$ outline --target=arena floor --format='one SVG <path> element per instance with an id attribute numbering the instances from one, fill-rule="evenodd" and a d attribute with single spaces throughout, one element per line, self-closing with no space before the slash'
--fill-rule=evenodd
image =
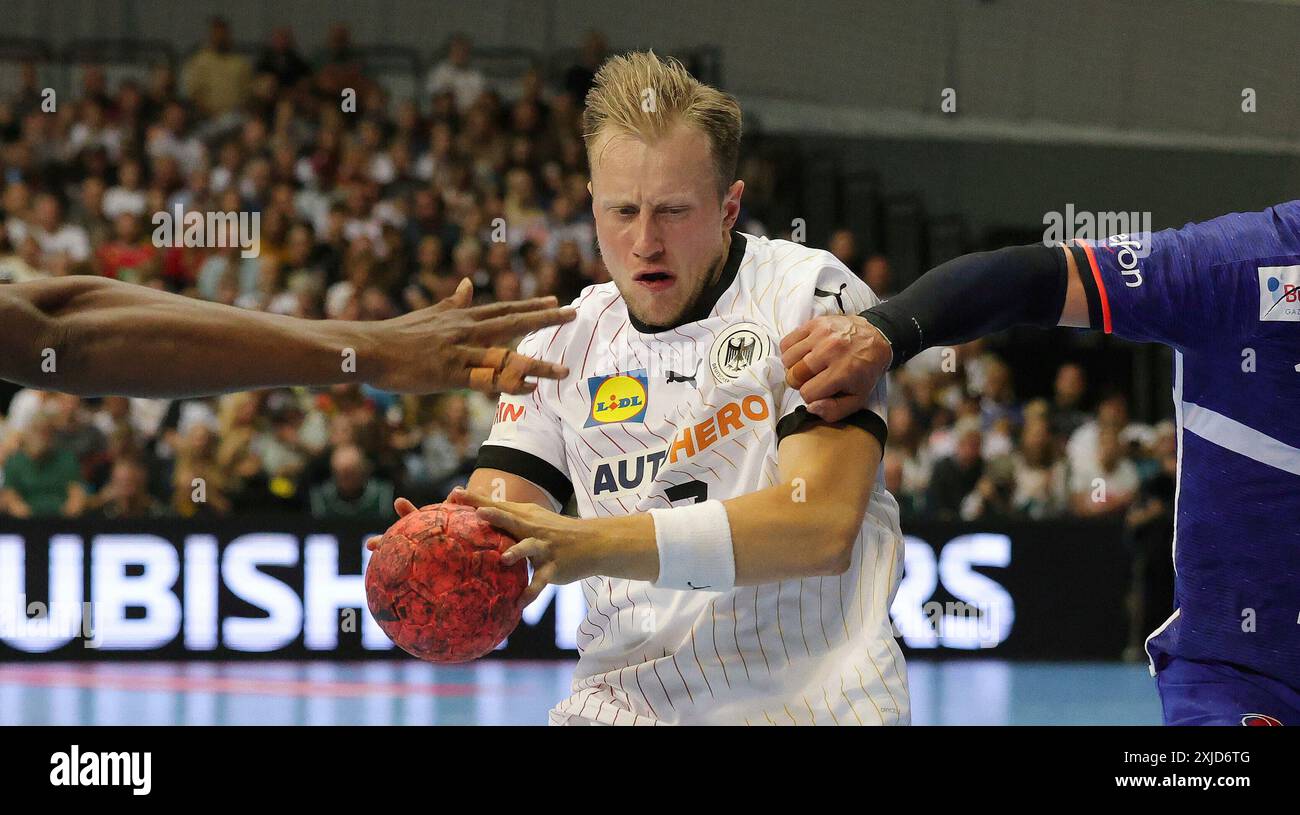
<path id="1" fill-rule="evenodd" d="M 571 662 L 488 661 L 460 667 L 439 667 L 413 661 L 353 663 L 326 662 L 216 663 L 31 663 L 0 665 L 0 725 L 215 725 L 334 725 L 449 724 L 524 725 L 545 723 L 547 710 L 567 693 Z M 909 662 L 914 725 L 1160 724 L 1160 711 L 1154 684 L 1145 665 L 1106 663 L 1014 663 L 992 661 Z"/>

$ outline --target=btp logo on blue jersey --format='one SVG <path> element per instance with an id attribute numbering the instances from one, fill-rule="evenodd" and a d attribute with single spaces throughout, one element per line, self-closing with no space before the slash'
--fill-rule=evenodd
<path id="1" fill-rule="evenodd" d="M 1300 322 L 1300 266 L 1270 266 L 1258 268 L 1260 288 L 1260 321 L 1273 321 Z"/>
<path id="2" fill-rule="evenodd" d="M 593 377 L 587 379 L 591 400 L 591 408 L 584 427 L 625 422 L 644 422 L 648 398 L 648 378 L 644 368 L 631 371 Z"/>

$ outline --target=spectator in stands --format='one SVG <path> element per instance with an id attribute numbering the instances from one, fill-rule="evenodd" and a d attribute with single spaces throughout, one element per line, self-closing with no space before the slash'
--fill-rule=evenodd
<path id="1" fill-rule="evenodd" d="M 546 86 L 542 71 L 535 64 L 526 69 L 520 80 L 518 93 L 514 98 L 517 104 L 527 104 L 535 108 L 539 125 L 545 128 L 549 114 L 550 106 L 547 101 L 551 95 Z M 534 135 L 540 135 L 545 130 L 533 131 Z"/>
<path id="2" fill-rule="evenodd" d="M 114 462 L 109 480 L 102 490 L 89 500 L 90 515 L 107 519 L 137 519 L 161 517 L 166 514 L 166 507 L 154 498 L 147 490 L 147 469 L 139 460 L 128 457 L 121 457 Z"/>
<path id="3" fill-rule="evenodd" d="M 443 292 L 454 292 L 457 281 L 448 274 L 442 263 L 442 241 L 435 235 L 426 235 L 420 240 L 415 253 L 416 265 L 402 293 L 403 300 L 411 310 L 418 309 L 432 304 L 442 298 L 438 295 Z"/>
<path id="4" fill-rule="evenodd" d="M 261 462 L 251 447 L 259 428 L 258 415 L 264 392 L 232 394 L 220 400 L 218 442 L 216 461 L 218 470 L 226 475 L 226 487 L 235 511 L 251 511 L 264 506 L 267 502 Z"/>
<path id="5" fill-rule="evenodd" d="M 130 399 L 120 396 L 107 396 L 100 399 L 98 408 L 94 412 L 91 419 L 92 423 L 106 438 L 122 428 L 134 432 L 136 428 L 132 420 Z"/>
<path id="6" fill-rule="evenodd" d="M 888 425 L 889 429 L 888 448 L 897 458 L 901 469 L 899 474 L 901 493 L 907 496 L 907 506 L 912 511 L 922 511 L 925 505 L 924 499 L 930 483 L 933 466 L 930 451 L 924 443 L 924 433 L 917 423 L 911 407 L 904 401 L 890 407 L 888 411 Z M 890 490 L 897 497 L 901 494 Z"/>
<path id="7" fill-rule="evenodd" d="M 120 130 L 126 143 L 135 151 L 143 139 L 145 128 L 145 100 L 137 81 L 127 77 L 118 86 L 116 98 L 111 106 L 113 120 Z"/>
<path id="8" fill-rule="evenodd" d="M 237 186 L 244 162 L 244 155 L 240 141 L 234 138 L 229 138 L 222 141 L 218 149 L 216 166 L 212 168 L 208 183 L 209 189 L 214 193 L 218 194 Z"/>
<path id="9" fill-rule="evenodd" d="M 1081 408 L 1086 391 L 1086 377 L 1082 367 L 1076 363 L 1065 363 L 1059 367 L 1055 379 L 1051 418 L 1051 429 L 1056 436 L 1067 439 L 1082 425 L 1088 421 L 1088 414 Z"/>
<path id="10" fill-rule="evenodd" d="M 835 230 L 830 237 L 827 248 L 835 257 L 849 269 L 859 268 L 860 263 L 856 238 L 851 230 L 841 228 Z"/>
<path id="11" fill-rule="evenodd" d="M 84 510 L 87 498 L 76 457 L 71 450 L 55 447 L 51 420 L 45 416 L 38 416 L 23 435 L 21 448 L 9 455 L 4 466 L 4 488 L 0 492 L 0 503 L 5 513 L 20 518 L 43 517 L 75 517 Z"/>
<path id="12" fill-rule="evenodd" d="M 43 256 L 63 254 L 74 264 L 84 263 L 90 256 L 91 243 L 87 231 L 80 226 L 63 221 L 61 204 L 56 196 L 50 193 L 43 193 L 36 196 L 33 203 L 31 222 L 25 222 L 15 217 L 8 222 L 8 235 L 11 241 L 19 244 L 29 235 L 36 241 Z"/>
<path id="13" fill-rule="evenodd" d="M 886 256 L 875 253 L 868 256 L 861 268 L 861 275 L 864 281 L 879 298 L 887 298 L 896 293 L 892 268 Z"/>
<path id="14" fill-rule="evenodd" d="M 480 183 L 495 176 L 497 169 L 505 163 L 507 156 L 508 142 L 492 113 L 486 105 L 474 105 L 465 115 L 465 123 L 458 145 L 458 150 L 470 163 L 470 168 Z"/>
<path id="15" fill-rule="evenodd" d="M 960 509 L 960 517 L 966 521 L 1010 518 L 1014 513 L 1014 503 L 1015 481 L 1013 465 L 1010 459 L 1005 456 L 987 462 L 983 473 L 976 483 L 975 487 L 962 502 Z"/>
<path id="16" fill-rule="evenodd" d="M 293 88 L 302 80 L 311 76 L 311 67 L 298 51 L 294 39 L 292 29 L 286 25 L 274 29 L 267 45 L 261 52 L 254 69 L 256 73 L 274 75 L 280 88 L 288 90 Z"/>
<path id="17" fill-rule="evenodd" d="M 439 239 L 438 264 L 445 260 L 446 248 L 456 245 L 460 237 L 460 228 L 448 218 L 443 201 L 435 185 L 416 190 L 413 194 L 413 210 L 408 220 L 405 238 L 408 246 L 417 246 L 427 235 Z"/>
<path id="18" fill-rule="evenodd" d="M 188 517 L 215 515 L 224 516 L 231 512 L 232 504 L 226 492 L 227 477 L 217 460 L 217 437 L 206 423 L 196 422 L 190 426 L 179 442 L 173 474 L 170 506 L 172 511 L 181 517 Z"/>
<path id="19" fill-rule="evenodd" d="M 36 240 L 30 237 L 26 238 L 16 252 L 7 237 L 0 235 L 0 283 L 24 282 L 49 277 L 50 273 L 46 270 L 46 264 Z"/>
<path id="20" fill-rule="evenodd" d="M 469 38 L 461 34 L 456 34 L 449 40 L 447 57 L 431 69 L 425 85 L 426 94 L 433 96 L 449 90 L 453 95 L 457 109 L 463 113 L 469 110 L 488 87 L 486 78 L 482 72 L 471 64 L 472 46 Z"/>
<path id="21" fill-rule="evenodd" d="M 108 161 L 115 162 L 120 158 L 123 144 L 121 131 L 107 120 L 103 103 L 90 98 L 85 98 L 80 102 L 76 122 L 70 129 L 63 153 L 66 158 L 71 161 L 79 160 L 86 162 L 90 160 L 89 154 L 101 149 Z"/>
<path id="22" fill-rule="evenodd" d="M 1158 469 L 1141 483 L 1137 495 L 1125 517 L 1125 536 L 1132 558 L 1129 594 L 1127 600 L 1129 615 L 1129 636 L 1124 655 L 1126 660 L 1136 662 L 1145 661 L 1144 644 L 1146 636 L 1167 619 L 1175 604 L 1173 562 L 1170 552 L 1174 528 L 1174 505 L 1176 492 L 1177 452 L 1176 432 L 1171 424 L 1160 429 L 1153 451 Z"/>
<path id="23" fill-rule="evenodd" d="M 952 520 L 960 516 L 963 503 L 976 487 L 984 473 L 985 467 L 981 456 L 982 436 L 977 420 L 968 419 L 960 423 L 956 431 L 956 442 L 953 454 L 938 461 L 934 466 L 926 501 L 926 511 L 937 518 Z"/>
<path id="24" fill-rule="evenodd" d="M 1088 419 L 1070 435 L 1066 449 L 1070 467 L 1074 470 L 1087 470 L 1093 468 L 1099 456 L 1099 436 L 1103 429 L 1111 429 L 1122 436 L 1128 428 L 1127 400 L 1122 393 L 1111 393 L 1102 399 L 1098 405 L 1095 417 Z"/>
<path id="25" fill-rule="evenodd" d="M 1011 369 L 1002 359 L 990 354 L 988 357 L 982 386 L 977 392 L 980 397 L 979 407 L 982 425 L 986 430 L 991 428 L 1001 420 L 1008 420 L 1017 427 L 1021 422 L 1021 412 L 1015 398 L 1015 391 Z M 999 454 L 1005 451 L 999 450 L 994 453 Z"/>
<path id="26" fill-rule="evenodd" d="M 156 120 L 162 111 L 167 105 L 177 101 L 177 79 L 175 71 L 168 61 L 159 61 L 151 67 L 144 95 L 144 112 L 147 119 Z"/>
<path id="27" fill-rule="evenodd" d="M 45 98 L 44 89 L 39 81 L 37 69 L 35 63 L 30 60 L 25 60 L 20 64 L 19 75 L 19 85 L 17 90 L 14 94 L 10 106 L 15 119 L 22 119 L 30 113 L 41 112 L 42 104 Z"/>
<path id="28" fill-rule="evenodd" d="M 587 260 L 595 256 L 595 233 L 592 221 L 584 217 L 571 197 L 565 192 L 554 197 L 548 217 L 548 228 L 545 252 L 550 256 L 555 256 L 561 243 L 569 241 L 577 247 L 582 258 Z"/>
<path id="29" fill-rule="evenodd" d="M 548 233 L 546 214 L 542 208 L 537 196 L 533 178 L 525 169 L 517 168 L 507 172 L 505 181 L 506 189 L 503 203 L 505 221 L 507 225 L 506 240 L 510 248 L 518 248 L 526 239 L 545 243 Z"/>
<path id="30" fill-rule="evenodd" d="M 1036 520 L 1054 517 L 1062 513 L 1065 507 L 1065 467 L 1059 456 L 1048 420 L 1040 414 L 1027 417 L 1021 435 L 1019 450 L 1012 454 L 1014 482 L 1013 506 L 1017 513 Z"/>
<path id="31" fill-rule="evenodd" d="M 106 438 L 95 425 L 89 411 L 85 410 L 82 398 L 72 394 L 56 393 L 44 404 L 44 413 L 52 433 L 52 442 L 55 448 L 72 453 L 83 475 L 87 464 L 105 449 Z"/>
<path id="32" fill-rule="evenodd" d="M 210 20 L 208 44 L 188 60 L 184 68 L 186 91 L 201 114 L 217 118 L 218 122 L 224 117 L 240 110 L 248 100 L 252 76 L 252 68 L 246 57 L 232 52 L 233 43 L 229 23 L 219 16 Z"/>
<path id="33" fill-rule="evenodd" d="M 508 302 L 523 299 L 522 283 L 519 274 L 512 269 L 506 268 L 493 274 L 492 283 L 492 299 L 497 302 Z"/>
<path id="34" fill-rule="evenodd" d="M 81 94 L 82 98 L 94 102 L 107 113 L 112 113 L 113 99 L 108 88 L 107 77 L 103 67 L 95 64 L 88 64 L 83 66 L 82 73 Z"/>
<path id="35" fill-rule="evenodd" d="M 112 221 L 122 214 L 142 215 L 145 211 L 146 197 L 143 187 L 142 169 L 139 161 L 130 157 L 121 163 L 118 173 L 118 183 L 107 190 L 102 201 L 103 216 Z"/>
<path id="36" fill-rule="evenodd" d="M 360 448 L 352 444 L 335 449 L 331 457 L 331 477 L 329 481 L 311 491 L 311 515 L 317 519 L 336 518 L 387 520 L 394 516 L 393 507 L 394 491 L 392 483 L 371 476 L 370 466 Z"/>
<path id="37" fill-rule="evenodd" d="M 595 74 L 608 55 L 608 43 L 604 34 L 598 31 L 592 30 L 584 34 L 577 63 L 567 69 L 564 79 L 564 89 L 574 107 L 580 107 L 584 104 L 587 94 L 594 83 Z"/>
<path id="38" fill-rule="evenodd" d="M 93 495 L 98 494 L 111 478 L 113 464 L 122 458 L 143 458 L 142 446 L 137 442 L 136 435 L 129 425 L 120 425 L 101 435 L 105 442 L 98 450 L 80 458 L 82 479 L 88 491 Z M 92 422 L 97 433 L 101 432 L 98 424 Z"/>
<path id="39" fill-rule="evenodd" d="M 304 416 L 292 396 L 282 390 L 272 394 L 276 397 L 267 428 L 254 434 L 248 449 L 260 461 L 262 475 L 266 481 L 268 490 L 288 508 L 301 505 L 307 491 L 302 477 L 313 456 L 320 452 L 307 446 L 300 437 L 299 430 Z"/>
<path id="40" fill-rule="evenodd" d="M 1090 461 L 1072 462 L 1070 478 L 1070 503 L 1073 514 L 1080 517 L 1092 517 L 1122 515 L 1136 496 L 1139 485 L 1137 470 L 1132 461 L 1125 455 L 1117 428 L 1106 424 L 1098 432 L 1095 457 Z"/>
<path id="41" fill-rule="evenodd" d="M 61 178 L 63 159 L 60 141 L 67 121 L 67 116 L 50 115 L 51 113 L 36 112 L 28 114 L 19 121 L 20 137 L 15 141 L 6 135 L 3 140 L 11 142 L 6 160 L 12 173 L 21 172 L 24 177 L 46 180 Z M 3 119 L 3 103 L 0 103 L 0 119 Z"/>
<path id="42" fill-rule="evenodd" d="M 452 253 L 452 276 L 458 282 L 462 279 L 470 279 L 474 286 L 476 299 L 489 293 L 490 276 L 483 265 L 483 247 L 477 239 L 470 237 L 465 237 L 457 244 Z"/>
<path id="43" fill-rule="evenodd" d="M 429 138 L 427 146 L 417 159 L 414 170 L 417 178 L 434 183 L 433 191 L 449 185 L 451 170 L 457 159 L 454 133 L 452 125 L 448 120 L 433 120 L 429 130 Z"/>
<path id="44" fill-rule="evenodd" d="M 104 215 L 102 205 L 107 186 L 103 178 L 96 176 L 89 176 L 82 181 L 72 204 L 69 220 L 75 226 L 83 231 L 87 238 L 87 253 L 79 264 L 90 257 L 90 248 L 98 246 L 112 237 L 112 225 Z"/>
<path id="45" fill-rule="evenodd" d="M 19 178 L 10 180 L 6 185 L 3 196 L 0 200 L 0 207 L 3 211 L 6 238 L 16 246 L 22 238 L 26 237 L 30 228 L 28 224 L 31 218 L 31 192 L 28 184 Z"/>
<path id="46" fill-rule="evenodd" d="M 160 257 L 159 252 L 150 239 L 142 234 L 140 216 L 124 211 L 113 220 L 114 234 L 113 240 L 102 245 L 96 253 L 97 271 L 103 276 L 138 283 L 146 282 L 161 273 Z"/>
<path id="47" fill-rule="evenodd" d="M 357 92 L 358 110 L 361 110 L 361 103 L 372 90 L 372 81 L 365 76 L 363 60 L 352 44 L 350 30 L 344 23 L 331 24 L 327 37 L 326 47 L 316 73 L 317 88 L 322 95 L 333 100 L 338 100 L 343 89 L 349 88 Z"/>
<path id="48" fill-rule="evenodd" d="M 898 504 L 900 516 L 906 518 L 913 516 L 919 511 L 919 504 L 915 493 L 908 491 L 904 483 L 904 462 L 903 457 L 896 449 L 889 449 L 884 453 L 883 462 L 884 484 L 886 489 L 894 496 Z"/>
<path id="49" fill-rule="evenodd" d="M 463 394 L 447 394 L 437 403 L 433 418 L 425 433 L 422 452 L 427 475 L 438 494 L 447 494 L 453 487 L 465 485 L 474 468 L 478 447 L 482 440 L 474 431 L 471 421 L 468 398 Z"/>
<path id="50" fill-rule="evenodd" d="M 558 245 L 553 260 L 553 272 L 547 276 L 553 280 L 552 285 L 539 287 L 543 293 L 556 295 L 560 302 L 570 303 L 577 298 L 585 287 L 595 282 L 584 272 L 581 253 L 576 242 L 572 240 L 565 240 Z"/>

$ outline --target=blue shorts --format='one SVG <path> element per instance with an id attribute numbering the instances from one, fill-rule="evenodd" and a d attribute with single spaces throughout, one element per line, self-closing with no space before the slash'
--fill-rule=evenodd
<path id="1" fill-rule="evenodd" d="M 1224 664 L 1196 662 L 1174 657 L 1157 674 L 1156 678 L 1163 709 L 1164 725 L 1204 725 L 1261 726 L 1300 725 L 1300 691 L 1274 679 Z"/>

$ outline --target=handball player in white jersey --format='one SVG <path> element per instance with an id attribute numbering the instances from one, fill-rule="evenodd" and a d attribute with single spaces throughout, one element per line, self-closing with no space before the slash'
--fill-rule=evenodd
<path id="1" fill-rule="evenodd" d="M 588 98 L 584 118 L 597 238 L 613 282 L 587 287 L 575 303 L 576 320 L 529 334 L 519 352 L 568 368 L 568 377 L 544 383 L 531 394 L 504 397 L 468 488 L 450 499 L 480 506 L 481 515 L 519 540 L 506 560 L 529 559 L 535 571 L 529 600 L 547 585 L 581 581 L 589 610 L 577 633 L 580 652 L 570 695 L 550 711 L 551 724 L 893 725 L 910 723 L 906 673 L 888 613 L 905 561 L 895 501 L 883 487 L 880 462 L 886 437 L 884 379 L 865 408 L 832 425 L 807 412 L 797 389 L 787 386 L 777 341 L 815 315 L 858 313 L 878 302 L 870 289 L 827 251 L 735 232 L 744 184 L 735 178 L 742 114 L 734 99 L 695 80 L 678 63 L 635 52 L 605 63 Z M 573 496 L 580 519 L 557 514 Z"/>

